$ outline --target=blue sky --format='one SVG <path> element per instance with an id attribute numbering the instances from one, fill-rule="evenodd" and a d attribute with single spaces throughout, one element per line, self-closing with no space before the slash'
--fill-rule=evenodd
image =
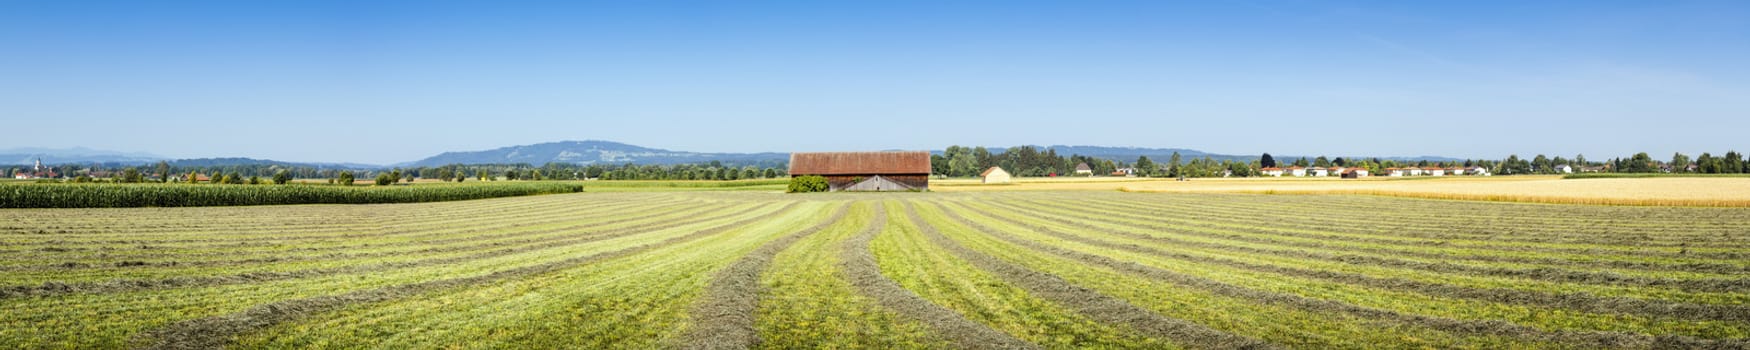
<path id="1" fill-rule="evenodd" d="M 1540 153 L 1601 159 L 1647 150 L 1656 154 L 1743 151 L 1750 119 L 1750 1 L 1194 1 L 987 1 L 514 2 L 118 1 L 0 1 L 0 148 L 81 146 L 183 157 L 243 156 L 298 161 L 401 162 L 452 150 L 474 150 L 547 141 L 601 139 L 676 150 L 751 151 L 930 149 L 951 145 L 1060 144 L 1191 148 L 1231 154 L 1434 155 L 1488 159 Z"/>

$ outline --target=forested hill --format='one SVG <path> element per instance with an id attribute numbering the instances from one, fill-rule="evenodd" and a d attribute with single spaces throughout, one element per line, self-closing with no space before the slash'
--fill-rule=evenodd
<path id="1" fill-rule="evenodd" d="M 589 140 L 591 141 L 565 141 L 506 147 L 482 151 L 448 152 L 398 166 L 437 166 L 451 164 L 513 164 L 522 163 L 538 165 L 549 163 L 590 164 L 620 164 L 627 163 L 664 165 L 669 164 L 702 163 L 716 161 L 727 163 L 750 164 L 788 161 L 789 153 L 708 153 L 676 151 L 643 147 L 614 142 Z"/>

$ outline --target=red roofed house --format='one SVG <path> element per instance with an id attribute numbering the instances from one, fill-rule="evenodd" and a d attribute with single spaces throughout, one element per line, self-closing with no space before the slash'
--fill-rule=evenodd
<path id="1" fill-rule="evenodd" d="M 1264 176 L 1268 176 L 1279 177 L 1283 175 L 1284 171 L 1282 168 L 1274 167 L 1266 167 L 1260 169 L 1260 173 Z"/>
<path id="2" fill-rule="evenodd" d="M 927 190 L 931 166 L 929 153 L 922 151 L 900 152 L 838 152 L 792 153 L 789 165 L 790 176 L 818 175 L 826 178 L 831 191 L 894 191 Z"/>

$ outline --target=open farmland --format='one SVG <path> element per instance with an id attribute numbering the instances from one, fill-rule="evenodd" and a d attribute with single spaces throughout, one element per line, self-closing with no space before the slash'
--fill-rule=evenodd
<path id="1" fill-rule="evenodd" d="M 1029 179 L 1006 185 L 983 185 L 967 180 L 943 181 L 935 187 L 942 191 L 1029 191 L 1112 190 L 1136 192 L 1177 193 L 1323 194 L 1359 194 L 1419 198 L 1539 203 L 1667 206 L 1750 207 L 1750 179 L 1736 177 L 1591 178 L 1565 179 L 1559 176 L 1508 176 L 1486 177 L 1466 176 L 1424 177 L 1407 178 L 1375 177 L 1359 180 L 1328 178 L 1201 178 L 1188 181 L 1140 178 L 1067 178 Z"/>
<path id="2" fill-rule="evenodd" d="M 1024 191 L 1006 192 L 788 195 L 750 192 L 659 192 L 581 193 L 440 203 L 173 208 L 0 209 L 0 343 L 19 348 L 296 348 L 327 347 L 800 348 L 1234 348 L 1567 348 L 1750 347 L 1750 209 L 1564 205 L 1459 201 L 1369 196 Z"/>

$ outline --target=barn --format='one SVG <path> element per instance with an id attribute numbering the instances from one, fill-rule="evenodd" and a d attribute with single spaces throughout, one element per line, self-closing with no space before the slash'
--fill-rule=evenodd
<path id="1" fill-rule="evenodd" d="M 931 168 L 930 153 L 923 151 L 902 151 L 898 152 L 836 152 L 792 153 L 789 165 L 790 176 L 818 175 L 826 178 L 831 191 L 916 191 L 927 190 Z"/>
<path id="2" fill-rule="evenodd" d="M 1011 175 L 1003 169 L 999 167 L 990 167 L 979 175 L 983 178 L 982 183 L 989 184 L 1003 184 L 1010 183 L 1011 179 Z"/>

